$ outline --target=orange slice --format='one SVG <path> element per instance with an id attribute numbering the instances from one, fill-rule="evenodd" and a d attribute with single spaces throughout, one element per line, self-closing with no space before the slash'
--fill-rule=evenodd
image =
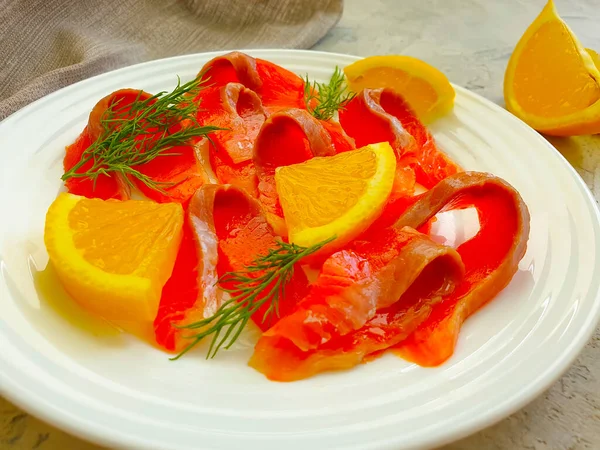
<path id="1" fill-rule="evenodd" d="M 600 56 L 597 52 L 593 50 L 588 48 L 587 50 L 586 48 L 587 53 L 589 54 L 596 67 L 596 68 L 600 70 Z"/>
<path id="2" fill-rule="evenodd" d="M 505 75 L 504 86 L 504 93 L 507 109 L 537 130 L 546 134 L 562 136 L 596 133 L 600 132 L 600 72 L 594 63 L 594 56 L 587 52 L 567 25 L 558 15 L 552 0 L 550 0 L 519 41 L 509 61 Z"/>
<path id="3" fill-rule="evenodd" d="M 391 88 L 403 96 L 422 121 L 429 122 L 449 112 L 453 107 L 455 92 L 445 75 L 434 67 L 414 57 L 397 55 L 389 55 L 385 56 L 373 56 L 362 59 L 344 68 L 350 89 L 357 92 L 365 88 Z"/>
<path id="4" fill-rule="evenodd" d="M 393 148 L 386 142 L 366 146 L 360 149 L 346 152 L 330 157 L 316 157 L 301 163 L 277 168 L 275 176 L 276 186 L 288 231 L 289 241 L 308 248 L 336 235 L 336 240 L 326 247 L 330 250 L 341 247 L 367 229 L 381 213 L 392 188 L 396 169 L 396 159 Z"/>
<path id="5" fill-rule="evenodd" d="M 174 203 L 160 204 L 149 201 L 122 201 L 91 199 L 62 192 L 52 204 L 47 212 L 44 237 L 47 250 L 58 276 L 68 293 L 83 307 L 93 313 L 113 321 L 135 322 L 152 321 L 156 315 L 163 285 L 170 276 L 182 236 L 183 206 Z"/>

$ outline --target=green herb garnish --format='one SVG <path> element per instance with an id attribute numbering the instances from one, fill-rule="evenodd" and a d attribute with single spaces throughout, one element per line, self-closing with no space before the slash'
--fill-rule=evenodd
<path id="1" fill-rule="evenodd" d="M 265 304 L 269 305 L 262 318 L 263 322 L 267 321 L 273 316 L 279 317 L 279 302 L 285 297 L 285 287 L 294 274 L 295 265 L 305 257 L 314 253 L 333 240 L 333 237 L 307 248 L 279 241 L 276 246 L 265 255 L 259 257 L 242 271 L 238 272 L 229 272 L 223 275 L 217 282 L 222 285 L 234 285 L 231 289 L 221 288 L 231 295 L 230 299 L 223 303 L 214 315 L 194 323 L 175 327 L 184 330 L 200 330 L 198 333 L 184 336 L 192 341 L 176 356 L 170 360 L 177 360 L 205 338 L 212 335 L 212 340 L 207 355 L 207 359 L 215 356 L 221 347 L 229 349 L 237 339 L 255 312 Z"/>
<path id="2" fill-rule="evenodd" d="M 356 94 L 347 90 L 345 79 L 343 72 L 337 66 L 328 84 L 314 81 L 311 83 L 306 75 L 305 83 L 304 98 L 306 107 L 309 113 L 318 119 L 323 120 L 328 120 L 332 118 L 337 111 L 344 108 L 344 105 L 353 98 Z M 313 107 L 312 103 L 316 103 Z"/>
<path id="3" fill-rule="evenodd" d="M 171 183 L 157 182 L 139 171 L 135 167 L 153 160 L 158 156 L 179 155 L 168 151 L 174 147 L 188 144 L 191 138 L 204 137 L 220 128 L 212 126 L 200 126 L 197 121 L 196 114 L 199 106 L 198 102 L 192 101 L 193 95 L 199 91 L 205 81 L 201 76 L 185 84 L 181 84 L 179 78 L 176 88 L 170 92 L 163 91 L 146 99 L 141 99 L 141 92 L 133 103 L 121 106 L 119 101 L 112 103 L 103 114 L 100 121 L 103 130 L 101 134 L 83 153 L 80 161 L 62 176 L 63 181 L 73 178 L 88 178 L 94 181 L 94 187 L 99 175 L 119 174 L 132 187 L 131 176 L 152 189 L 162 192 L 162 187 Z M 183 121 L 189 121 L 189 125 L 172 131 L 174 125 Z M 88 170 L 78 173 L 79 169 L 91 161 L 91 166 Z"/>

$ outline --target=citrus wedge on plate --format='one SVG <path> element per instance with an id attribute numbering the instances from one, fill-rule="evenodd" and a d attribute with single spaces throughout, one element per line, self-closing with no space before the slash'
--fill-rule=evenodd
<path id="1" fill-rule="evenodd" d="M 550 0 L 519 41 L 509 61 L 505 75 L 504 86 L 504 93 L 507 109 L 535 129 L 546 134 L 562 136 L 600 133 L 600 72 L 594 63 L 594 54 L 588 53 L 568 26 L 558 15 L 552 0 Z"/>
<path id="2" fill-rule="evenodd" d="M 600 70 L 600 56 L 595 50 L 587 48 L 586 50 L 587 52 L 590 56 L 596 67 L 596 68 Z"/>
<path id="3" fill-rule="evenodd" d="M 330 251 L 334 248 L 338 248 L 356 237 L 370 226 L 380 214 L 390 194 L 395 177 L 396 165 L 396 156 L 388 142 L 369 145 L 359 149 L 328 157 L 315 157 L 303 163 L 280 167 L 276 171 L 275 177 L 277 190 L 288 230 L 289 241 L 301 246 L 310 247 L 334 236 L 337 238 L 326 247 Z"/>
<path id="4" fill-rule="evenodd" d="M 420 120 L 428 123 L 449 112 L 453 107 L 455 92 L 446 76 L 436 68 L 414 57 L 399 55 L 388 55 L 367 57 L 345 67 L 344 72 L 351 90 L 358 92 L 365 88 L 390 88 L 401 94 L 415 111 Z"/>
<path id="5" fill-rule="evenodd" d="M 161 204 L 149 201 L 122 201 L 91 199 L 62 192 L 52 204 L 47 212 L 44 238 L 49 257 L 61 282 L 69 294 L 84 308 L 109 320 L 127 322 L 141 322 L 152 321 L 156 315 L 163 286 L 171 274 L 182 235 L 183 209 L 180 204 L 171 203 Z"/>

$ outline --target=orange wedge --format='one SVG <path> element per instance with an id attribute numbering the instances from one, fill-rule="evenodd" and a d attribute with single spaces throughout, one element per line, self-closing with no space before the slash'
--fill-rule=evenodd
<path id="1" fill-rule="evenodd" d="M 61 282 L 69 294 L 84 308 L 111 321 L 128 322 L 143 322 L 152 321 L 156 315 L 163 286 L 171 274 L 182 235 L 183 207 L 175 203 L 160 204 L 149 201 L 122 201 L 91 199 L 62 192 L 52 204 L 47 212 L 44 238 L 49 257 Z"/>
<path id="2" fill-rule="evenodd" d="M 587 52 L 590 56 L 596 67 L 596 68 L 600 70 L 600 55 L 595 51 L 591 49 L 586 49 Z"/>
<path id="3" fill-rule="evenodd" d="M 552 0 L 550 0 L 519 41 L 509 61 L 504 80 L 504 93 L 507 109 L 537 130 L 546 134 L 562 136 L 600 133 L 600 72 L 594 63 L 595 52 L 588 53 L 567 25 L 558 15 Z"/>
<path id="4" fill-rule="evenodd" d="M 330 157 L 316 157 L 302 163 L 277 168 L 275 176 L 276 186 L 288 231 L 289 241 L 305 247 L 310 247 L 336 235 L 336 240 L 327 246 L 328 250 L 341 247 L 364 231 L 379 217 L 390 194 L 395 177 L 396 161 L 394 152 L 389 144 L 385 142 L 366 146 L 360 149 L 346 152 Z"/>
<path id="5" fill-rule="evenodd" d="M 365 88 L 391 88 L 403 96 L 403 97 L 415 111 L 421 121 L 429 122 L 449 112 L 453 107 L 455 92 L 445 75 L 437 69 L 421 60 L 410 56 L 392 55 L 385 56 L 373 56 L 362 59 L 344 68 L 344 72 L 351 90 L 358 92 Z"/>

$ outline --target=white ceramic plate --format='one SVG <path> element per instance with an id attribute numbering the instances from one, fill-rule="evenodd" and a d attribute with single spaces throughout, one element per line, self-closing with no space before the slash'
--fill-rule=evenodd
<path id="1" fill-rule="evenodd" d="M 434 125 L 433 130 L 442 148 L 467 169 L 494 172 L 517 187 L 531 210 L 531 234 L 528 250 L 511 284 L 491 303 L 465 323 L 454 356 L 440 368 L 421 368 L 390 355 L 345 372 L 323 374 L 304 381 L 286 384 L 270 382 L 245 364 L 253 348 L 249 337 L 234 350 L 207 362 L 201 350 L 177 362 L 170 362 L 165 354 L 129 336 L 87 332 L 54 311 L 33 283 L 47 263 L 42 236 L 45 212 L 61 187 L 59 180 L 64 147 L 79 134 L 95 101 L 118 88 L 133 87 L 153 92 L 174 86 L 177 75 L 190 80 L 213 54 L 198 54 L 156 61 L 115 71 L 70 86 L 29 105 L 0 124 L 0 386 L 3 395 L 44 420 L 77 435 L 108 446 L 125 446 L 130 448 L 303 450 L 336 449 L 415 449 L 440 445 L 481 429 L 514 412 L 543 391 L 568 367 L 590 336 L 600 316 L 599 273 L 600 238 L 598 210 L 586 186 L 561 155 L 538 134 L 499 107 L 459 87 L 454 112 Z M 320 81 L 327 80 L 336 65 L 344 66 L 357 58 L 337 54 L 282 50 L 264 50 L 248 52 Z"/>

